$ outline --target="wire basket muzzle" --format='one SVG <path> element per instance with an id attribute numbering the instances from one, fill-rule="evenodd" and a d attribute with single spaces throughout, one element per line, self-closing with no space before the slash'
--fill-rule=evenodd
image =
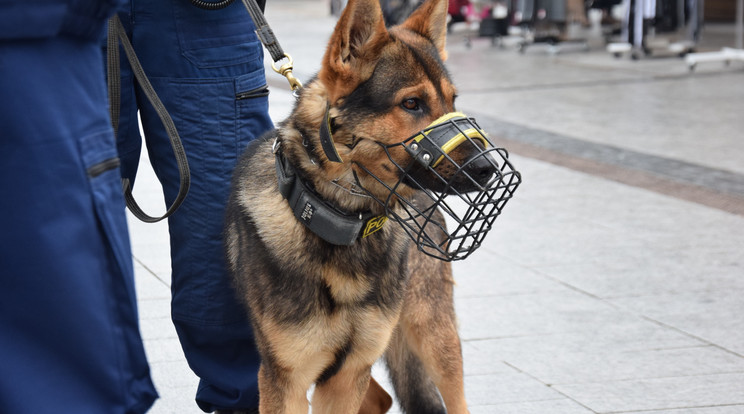
<path id="1" fill-rule="evenodd" d="M 368 194 L 384 207 L 387 215 L 400 225 L 423 253 L 445 261 L 461 260 L 467 257 L 482 245 L 484 238 L 493 227 L 494 222 L 521 182 L 521 174 L 513 168 L 505 149 L 495 147 L 473 119 L 457 113 L 444 117 L 405 141 L 397 144 L 383 146 L 388 157 L 400 174 L 397 183 L 386 183 L 360 164 L 367 173 L 391 192 L 384 197 L 377 197 L 373 193 Z M 408 156 L 400 160 L 403 148 Z"/>

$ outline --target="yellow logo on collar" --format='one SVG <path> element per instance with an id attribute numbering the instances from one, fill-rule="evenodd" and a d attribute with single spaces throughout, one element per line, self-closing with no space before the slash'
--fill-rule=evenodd
<path id="1" fill-rule="evenodd" d="M 375 232 L 381 229 L 387 220 L 387 216 L 377 216 L 369 219 L 366 224 L 364 230 L 362 234 L 362 238 L 366 237 Z"/>

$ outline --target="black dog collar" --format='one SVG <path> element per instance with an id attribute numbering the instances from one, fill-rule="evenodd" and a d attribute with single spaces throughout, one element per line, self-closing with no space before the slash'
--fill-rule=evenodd
<path id="1" fill-rule="evenodd" d="M 339 163 L 343 162 L 334 145 L 330 114 L 330 104 L 327 104 L 326 112 L 319 131 L 321 146 L 329 161 Z"/>
<path id="2" fill-rule="evenodd" d="M 299 177 L 294 168 L 282 154 L 277 142 L 274 143 L 274 151 L 276 158 L 276 169 L 279 191 L 288 202 L 293 211 L 296 218 L 322 239 L 334 245 L 352 245 L 357 239 L 366 237 L 380 229 L 387 220 L 386 216 L 377 216 L 369 212 L 355 214 L 342 212 L 324 200 Z"/>

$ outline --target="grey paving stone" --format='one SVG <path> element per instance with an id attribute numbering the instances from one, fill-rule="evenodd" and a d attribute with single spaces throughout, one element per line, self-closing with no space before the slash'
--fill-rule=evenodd
<path id="1" fill-rule="evenodd" d="M 195 393 L 195 387 L 190 387 L 168 388 L 158 389 L 160 397 L 148 412 L 148 414 L 204 414 L 197 406 L 194 399 Z"/>
<path id="2" fill-rule="evenodd" d="M 499 367 L 482 369 L 475 366 L 477 360 L 469 359 L 468 345 L 464 343 L 466 398 L 471 408 L 496 404 L 510 404 L 516 402 L 539 403 L 545 400 L 557 400 L 565 398 L 538 381 L 503 364 Z M 373 367 L 373 376 L 381 386 L 387 390 L 389 394 L 394 395 L 393 388 L 388 378 L 386 369 L 379 363 Z M 396 401 L 390 413 L 402 412 Z M 483 364 L 489 364 L 485 360 Z"/>
<path id="3" fill-rule="evenodd" d="M 143 267 L 139 262 L 135 261 L 134 263 L 135 285 L 135 289 L 138 300 L 146 300 L 167 298 L 171 298 L 170 288 L 163 281 L 159 279 L 148 270 Z"/>
<path id="4" fill-rule="evenodd" d="M 170 318 L 170 297 L 165 297 L 163 298 L 142 299 L 138 302 L 139 320 L 154 319 Z"/>
<path id="5" fill-rule="evenodd" d="M 509 204 L 504 212 L 514 217 L 509 222 L 533 211 L 517 212 L 528 205 L 542 213 L 534 218 L 536 226 L 556 221 L 565 227 L 577 218 L 601 228 L 620 232 L 623 238 L 641 239 L 667 246 L 672 249 L 678 247 L 674 242 L 718 245 L 730 239 L 744 245 L 744 234 L 735 230 L 744 218 L 709 208 L 695 208 L 696 204 L 685 202 L 678 199 L 580 173 L 574 171 L 527 159 L 517 158 L 516 166 L 523 174 L 524 182 L 517 191 L 518 197 L 511 201 L 518 205 L 520 209 L 512 209 Z"/>
<path id="6" fill-rule="evenodd" d="M 147 356 L 148 362 L 152 364 L 163 362 L 180 362 L 185 363 L 185 358 L 179 341 L 177 337 L 165 337 L 167 338 L 148 339 L 144 341 L 144 345 Z"/>
<path id="7" fill-rule="evenodd" d="M 531 402 L 566 399 L 559 392 L 522 373 L 513 373 L 509 374 L 479 375 L 465 376 L 466 396 L 469 406 L 473 407 L 521 402 Z"/>
<path id="8" fill-rule="evenodd" d="M 478 116 L 480 126 L 494 136 L 514 140 L 570 156 L 597 161 L 606 164 L 647 173 L 680 183 L 691 184 L 714 189 L 739 196 L 744 196 L 744 175 L 716 168 L 705 167 L 698 164 L 667 158 L 668 154 L 663 157 L 656 156 L 611 145 L 590 142 L 526 126 L 509 123 L 499 119 L 486 116 L 482 117 Z"/>
<path id="9" fill-rule="evenodd" d="M 167 227 L 155 230 L 150 228 L 147 232 L 152 236 L 140 241 L 132 240 L 132 253 L 136 264 L 140 267 L 146 269 L 146 271 L 157 278 L 164 284 L 169 287 L 171 283 L 171 270 L 169 240 L 167 237 Z M 130 217 L 130 233 L 136 234 L 137 229 L 131 227 L 132 220 L 137 220 Z M 140 223 L 136 226 L 144 226 L 149 225 L 158 226 L 160 223 L 152 224 Z M 161 233 L 166 234 L 164 239 Z"/>
<path id="10" fill-rule="evenodd" d="M 464 340 L 498 338 L 519 336 L 552 334 L 566 332 L 593 332 L 607 325 L 632 323 L 637 317 L 620 311 L 598 300 L 567 288 L 560 292 L 492 297 L 456 298 L 456 308 L 460 322 L 460 333 Z"/>
<path id="11" fill-rule="evenodd" d="M 648 411 L 644 411 L 634 412 L 634 414 L 740 414 L 744 412 L 744 404 L 737 404 L 735 405 L 704 407 L 698 407 L 678 409 L 655 411 L 652 412 Z"/>
<path id="12" fill-rule="evenodd" d="M 708 291 L 712 288 L 724 290 L 743 290 L 744 281 L 738 274 L 742 267 L 733 264 L 711 262 L 706 268 L 695 263 L 702 259 L 687 260 L 679 256 L 676 261 L 673 254 L 664 259 L 665 253 L 639 253 L 634 262 L 631 257 L 621 260 L 623 253 L 619 251 L 613 260 L 593 260 L 585 263 L 544 267 L 536 267 L 535 270 L 569 285 L 613 302 L 624 298 L 657 295 L 693 294 Z"/>
<path id="13" fill-rule="evenodd" d="M 602 382 L 702 375 L 706 374 L 739 373 L 744 372 L 744 359 L 714 347 L 706 346 L 704 347 L 642 350 L 621 352 L 614 351 L 611 346 L 605 352 L 589 353 L 578 352 L 574 353 L 566 352 L 549 355 L 537 355 L 531 358 L 523 356 L 507 362 L 548 384 L 560 384 Z"/>
<path id="14" fill-rule="evenodd" d="M 568 399 L 556 399 L 554 400 L 538 401 L 511 403 L 493 405 L 473 406 L 469 407 L 470 414 L 564 414 L 588 414 L 594 412 Z"/>
<path id="15" fill-rule="evenodd" d="M 575 264 L 584 264 L 588 262 L 604 260 L 614 260 L 618 252 L 630 255 L 645 251 L 649 242 L 609 226 L 612 216 L 612 208 L 603 204 L 583 200 L 586 194 L 582 196 L 571 194 L 578 190 L 570 189 L 565 195 L 562 188 L 553 188 L 554 195 L 527 194 L 524 200 L 515 199 L 513 204 L 508 204 L 501 223 L 497 220 L 494 237 L 489 236 L 484 242 L 482 249 L 486 252 L 500 255 L 527 267 L 542 267 Z M 604 190 L 627 189 L 623 185 L 597 181 L 575 172 L 561 172 L 577 184 L 590 183 L 598 193 Z M 617 208 L 623 210 L 624 206 L 615 204 Z M 556 194 L 560 194 L 560 199 L 556 201 Z M 587 204 L 594 207 L 581 207 Z M 592 190 L 586 190 L 590 195 Z M 622 256 L 616 260 L 623 260 Z M 574 206 L 578 206 L 575 212 Z"/>
<path id="16" fill-rule="evenodd" d="M 462 343 L 464 370 L 465 376 L 478 375 L 501 374 L 514 374 L 520 372 L 511 366 L 507 365 L 508 357 L 502 353 L 499 353 L 498 350 L 481 343 L 489 341 L 463 341 Z"/>
<path id="17" fill-rule="evenodd" d="M 628 354 L 641 351 L 698 347 L 707 345 L 706 343 L 672 329 L 660 326 L 651 322 L 628 318 L 624 323 L 606 324 L 588 331 L 572 331 L 541 335 L 534 335 L 499 338 L 495 339 L 466 341 L 467 346 L 474 349 L 470 352 L 476 355 L 476 360 L 487 360 L 491 358 L 516 364 L 524 359 L 533 359 L 541 361 L 548 361 L 552 358 L 559 358 L 564 354 L 580 354 L 588 356 L 595 354 L 604 355 L 609 353 Z"/>
<path id="18" fill-rule="evenodd" d="M 564 187 L 554 187 L 544 196 L 534 191 L 526 193 L 527 202 L 515 203 L 509 219 L 505 221 L 508 234 L 502 237 L 506 242 L 486 240 L 483 249 L 596 295 L 606 297 L 642 295 L 657 292 L 674 292 L 709 289 L 712 285 L 727 289 L 742 287 L 744 279 L 737 275 L 744 259 L 744 232 L 738 231 L 744 224 L 744 218 L 706 208 L 692 208 L 692 204 L 617 184 L 603 182 L 604 191 L 598 190 L 584 201 L 578 199 L 578 190 L 569 190 L 565 197 L 555 197 L 552 191 L 565 192 Z M 576 173 L 560 170 L 552 174 L 568 181 L 581 183 L 590 182 L 593 188 L 599 180 Z M 527 169 L 547 176 L 539 166 L 527 162 Z M 698 252 L 702 247 L 707 254 L 680 254 L 680 252 Z M 692 223 L 680 228 L 681 219 Z"/>
<path id="19" fill-rule="evenodd" d="M 744 289 L 726 289 L 725 286 L 717 289 L 713 285 L 711 290 L 670 294 L 665 294 L 615 299 L 614 302 L 638 313 L 706 340 L 737 353 L 742 357 L 744 353 Z"/>
<path id="20" fill-rule="evenodd" d="M 565 288 L 547 279 L 541 274 L 525 266 L 518 265 L 505 257 L 493 254 L 476 252 L 470 260 L 461 261 L 453 263 L 453 273 L 455 281 L 455 295 L 459 298 L 487 296 L 499 296 L 542 292 L 559 291 Z"/>
<path id="21" fill-rule="evenodd" d="M 195 394 L 198 383 L 198 378 L 190 369 L 183 359 L 182 361 L 167 361 L 151 363 L 151 374 L 154 382 L 158 390 L 193 387 L 192 395 Z"/>
<path id="22" fill-rule="evenodd" d="M 695 251 L 682 248 L 674 251 L 652 245 L 639 244 L 636 248 L 618 247 L 613 256 L 593 258 L 581 263 L 533 267 L 540 273 L 597 296 L 608 299 L 627 297 L 702 292 L 713 290 L 740 290 L 744 288 L 744 279 L 738 276 L 743 262 L 737 258 L 738 254 L 733 247 L 720 247 L 729 251 L 725 252 L 714 247 L 706 248 L 707 255 L 680 254 L 681 251 Z"/>
<path id="23" fill-rule="evenodd" d="M 491 241 L 484 243 L 482 250 L 501 255 L 524 266 L 532 268 L 584 263 L 601 258 L 611 257 L 617 251 L 621 249 L 628 252 L 637 251 L 642 248 L 643 244 L 633 240 L 619 238 L 610 231 L 581 220 L 562 217 L 555 217 L 555 221 L 537 223 L 533 221 L 529 223 L 521 222 L 524 226 L 519 232 L 509 237 L 508 244 L 504 245 L 493 246 Z"/>
<path id="24" fill-rule="evenodd" d="M 744 172 L 740 161 L 744 156 L 739 149 L 727 150 L 727 137 L 739 133 L 743 121 L 737 116 L 744 108 L 741 82 L 734 82 L 740 77 L 739 73 L 729 73 L 731 84 L 712 78 L 671 77 L 650 82 L 648 76 L 640 82 L 630 79 L 626 82 L 610 83 L 613 72 L 608 72 L 606 84 L 589 84 L 585 88 L 538 88 L 524 90 L 500 91 L 488 94 L 464 94 L 459 104 L 463 111 L 489 109 L 490 113 L 513 123 L 538 127 L 549 131 L 590 141 L 619 145 L 640 152 L 679 159 L 738 172 Z M 543 60 L 533 57 L 531 62 L 508 62 L 523 70 L 523 77 L 538 76 L 549 68 L 556 74 L 550 76 L 571 76 L 575 70 L 556 64 L 543 64 L 541 68 L 530 67 Z M 731 107 L 718 108 L 712 100 L 718 99 L 731 102 Z M 706 137 L 706 147 L 677 144 L 697 142 L 702 137 Z M 710 130 L 725 131 L 724 135 L 710 135 Z M 586 109 L 592 107 L 591 118 L 587 118 Z M 694 123 L 688 121 L 691 114 L 696 114 Z M 539 116 L 534 111 L 538 103 L 540 109 Z M 613 99 L 597 99 L 598 96 L 607 96 Z"/>
<path id="25" fill-rule="evenodd" d="M 603 413 L 679 409 L 691 407 L 712 407 L 722 405 L 744 405 L 744 373 L 652 379 L 567 385 L 555 385 L 555 389 L 597 412 Z"/>
<path id="26" fill-rule="evenodd" d="M 171 321 L 170 317 L 165 317 L 161 318 L 140 319 L 140 327 L 141 335 L 144 340 L 154 339 L 175 338 L 177 337 L 175 329 Z"/>

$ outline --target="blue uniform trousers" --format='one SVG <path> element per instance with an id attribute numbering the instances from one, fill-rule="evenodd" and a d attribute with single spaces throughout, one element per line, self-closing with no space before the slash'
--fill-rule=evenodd
<path id="1" fill-rule="evenodd" d="M 197 8 L 185 0 L 133 0 L 129 12 L 119 14 L 146 73 L 173 120 L 183 142 L 191 172 L 191 188 L 184 203 L 169 220 L 172 267 L 172 318 L 189 365 L 201 379 L 195 400 L 203 410 L 245 408 L 257 408 L 257 373 L 259 361 L 246 311 L 234 296 L 226 270 L 222 241 L 223 217 L 232 171 L 246 143 L 273 127 L 268 114 L 268 103 L 262 47 L 254 33 L 250 17 L 239 0 L 223 10 L 210 11 Z M 122 160 L 122 175 L 134 182 L 142 144 L 136 115 L 139 109 L 151 163 L 164 189 L 165 201 L 169 206 L 176 196 L 179 184 L 177 164 L 164 129 L 158 117 L 136 83 L 122 53 L 122 100 L 118 142 L 119 155 Z"/>
<path id="2" fill-rule="evenodd" d="M 48 37 L 0 40 L 0 356 L 0 413 L 61 413 L 144 413 L 156 398 L 138 328 L 132 264 L 115 143 L 108 115 L 101 51 L 98 38 Z M 54 31 L 51 23 L 44 29 Z M 38 34 L 29 28 L 28 35 Z M 20 29 L 14 33 L 25 35 Z"/>

